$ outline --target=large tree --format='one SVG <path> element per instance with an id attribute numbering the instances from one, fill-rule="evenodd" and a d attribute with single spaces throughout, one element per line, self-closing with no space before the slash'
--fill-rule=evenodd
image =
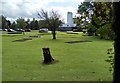
<path id="1" fill-rule="evenodd" d="M 111 24 L 112 18 L 111 20 L 112 16 L 112 2 L 92 2 L 92 0 L 89 0 L 91 2 L 85 2 L 81 3 L 78 7 L 78 12 L 80 15 L 81 17 L 77 20 L 81 19 L 80 20 L 84 18 L 85 20 L 83 22 L 85 27 L 86 25 L 88 28 L 88 34 L 91 34 L 91 36 L 94 32 L 97 37 L 99 33 L 100 38 L 108 39 L 112 39 L 114 38 L 114 34 L 111 28 Z M 104 31 L 108 32 L 106 33 L 102 32 Z M 86 1 L 88 0 L 86 0 L 84 0 Z M 89 22 L 91 23 L 88 23 Z"/>
<path id="2" fill-rule="evenodd" d="M 91 23 L 96 27 L 95 33 L 97 37 L 97 34 L 98 36 L 97 32 L 97 30 L 101 37 L 108 36 L 110 38 L 112 38 L 110 34 L 109 36 L 109 32 L 111 35 L 111 27 L 110 29 L 111 24 L 110 26 L 112 19 L 111 20 L 112 16 L 112 2 L 95 2 L 94 5 L 94 15 L 93 15 Z M 108 32 L 108 34 L 104 34 L 104 35 L 100 33 L 99 33 L 100 32 L 105 29 L 102 27 L 105 27 Z M 106 25 L 108 25 L 109 23 L 109 27 L 106 27 Z"/>
<path id="3" fill-rule="evenodd" d="M 113 28 L 116 34 L 115 43 L 114 47 L 115 49 L 114 63 L 114 72 L 113 83 L 119 83 L 120 81 L 120 49 L 119 51 L 120 47 L 120 11 L 119 10 L 120 6 L 120 2 L 114 2 L 113 5 Z"/>
<path id="4" fill-rule="evenodd" d="M 56 39 L 56 31 L 59 27 L 62 22 L 61 23 L 60 16 L 57 11 L 52 10 L 48 13 L 49 12 L 42 9 L 39 13 L 38 11 L 38 15 L 41 19 L 45 20 L 46 24 L 47 27 L 48 25 L 48 28 L 52 31 L 53 37 L 53 39 Z"/>

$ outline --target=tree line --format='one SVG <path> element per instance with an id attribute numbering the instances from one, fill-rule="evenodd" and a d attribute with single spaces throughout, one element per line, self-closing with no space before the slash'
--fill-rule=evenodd
<path id="1" fill-rule="evenodd" d="M 60 20 L 60 16 L 57 11 L 53 10 L 49 11 L 49 14 L 48 11 L 42 9 L 41 11 L 36 14 L 39 16 L 40 20 L 39 21 L 34 18 L 33 19 L 31 22 L 30 19 L 29 20 L 28 18 L 26 22 L 25 19 L 21 17 L 20 17 L 15 21 L 12 23 L 8 20 L 3 15 L 0 17 L 2 20 L 2 29 L 10 29 L 8 28 L 15 29 L 27 29 L 38 30 L 40 28 L 47 28 L 51 31 L 53 35 L 53 39 L 56 39 L 56 32 L 61 24 L 64 23 Z"/>
<path id="2" fill-rule="evenodd" d="M 2 29 L 9 29 L 7 28 L 16 29 L 27 29 L 38 30 L 39 28 L 43 28 L 47 27 L 45 24 L 45 20 L 36 20 L 34 17 L 31 22 L 30 19 L 27 19 L 27 22 L 24 18 L 20 17 L 16 20 L 12 22 L 9 20 L 6 19 L 8 18 L 2 15 L 0 17 L 2 20 Z"/>

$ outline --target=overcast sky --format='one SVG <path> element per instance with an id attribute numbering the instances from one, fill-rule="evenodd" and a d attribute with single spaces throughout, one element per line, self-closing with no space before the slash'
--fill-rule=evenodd
<path id="1" fill-rule="evenodd" d="M 0 3 L 1 6 L 2 4 L 2 8 L 0 10 L 1 11 L 0 14 L 6 16 L 4 17 L 8 17 L 9 20 L 13 20 L 19 18 L 17 17 L 30 18 L 38 18 L 37 13 L 36 11 L 40 11 L 42 9 L 48 10 L 48 11 L 52 9 L 56 10 L 61 15 L 62 19 L 64 19 L 66 23 L 67 14 L 68 10 L 69 12 L 73 12 L 73 15 L 74 17 L 77 12 L 78 5 L 83 1 L 85 0 L 1 0 Z"/>

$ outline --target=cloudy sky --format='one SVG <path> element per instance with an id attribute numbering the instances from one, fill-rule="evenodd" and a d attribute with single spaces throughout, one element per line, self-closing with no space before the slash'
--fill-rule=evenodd
<path id="1" fill-rule="evenodd" d="M 74 17 L 77 12 L 78 5 L 83 1 L 85 0 L 0 0 L 0 5 L 2 6 L 0 10 L 3 12 L 0 12 L 0 14 L 6 16 L 4 17 L 9 17 L 6 19 L 13 20 L 19 18 L 17 17 L 30 18 L 38 18 L 37 13 L 37 11 L 40 11 L 42 9 L 48 10 L 48 11 L 52 9 L 58 11 L 58 12 L 65 21 L 66 23 L 67 14 L 68 10 L 69 12 L 73 12 L 73 15 Z"/>

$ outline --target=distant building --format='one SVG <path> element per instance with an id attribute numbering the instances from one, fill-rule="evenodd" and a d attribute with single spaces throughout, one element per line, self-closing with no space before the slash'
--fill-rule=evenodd
<path id="1" fill-rule="evenodd" d="M 67 12 L 67 25 L 68 27 L 72 27 L 73 25 L 73 13 L 71 12 Z"/>
<path id="2" fill-rule="evenodd" d="M 73 13 L 71 12 L 67 12 L 67 23 L 62 25 L 62 26 L 59 27 L 59 30 L 66 31 L 70 31 L 74 29 L 75 27 L 76 29 L 76 24 L 74 24 Z"/>

